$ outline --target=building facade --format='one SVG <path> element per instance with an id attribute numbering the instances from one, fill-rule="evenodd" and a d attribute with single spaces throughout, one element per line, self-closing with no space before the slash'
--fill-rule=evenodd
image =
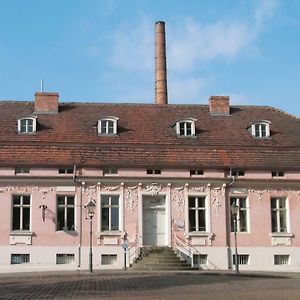
<path id="1" fill-rule="evenodd" d="M 231 106 L 227 96 L 211 96 L 208 105 L 168 105 L 167 93 L 164 34 L 164 22 L 156 23 L 156 81 L 155 104 L 62 103 L 57 93 L 36 92 L 34 102 L 0 101 L 0 271 L 88 269 L 89 265 L 90 239 L 90 223 L 92 225 L 93 269 L 122 269 L 125 265 L 130 266 L 138 256 L 142 247 L 151 246 L 171 247 L 193 266 L 208 270 L 226 270 L 234 268 L 234 263 L 237 258 L 241 270 L 300 271 L 300 120 L 275 108 L 259 106 Z M 90 202 L 95 205 L 95 214 L 91 220 L 86 207 Z M 236 230 L 238 257 L 235 256 L 234 230 Z M 235 220 L 231 210 L 234 205 L 238 208 Z"/>

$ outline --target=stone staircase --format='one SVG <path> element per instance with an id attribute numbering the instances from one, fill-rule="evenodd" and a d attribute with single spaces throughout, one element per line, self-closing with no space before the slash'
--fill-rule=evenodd
<path id="1" fill-rule="evenodd" d="M 148 247 L 146 248 L 142 248 L 140 257 L 136 261 L 132 266 L 131 270 L 148 271 L 177 271 L 192 270 L 196 270 L 193 268 L 191 268 L 190 264 L 180 259 L 174 252 L 172 248 L 166 247 Z"/>

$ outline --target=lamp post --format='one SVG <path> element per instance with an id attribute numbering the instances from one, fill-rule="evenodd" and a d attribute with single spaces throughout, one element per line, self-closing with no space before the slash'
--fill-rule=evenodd
<path id="1" fill-rule="evenodd" d="M 90 220 L 90 239 L 89 256 L 89 272 L 92 273 L 93 271 L 93 262 L 92 255 L 93 257 L 92 248 L 92 220 L 95 213 L 96 204 L 94 202 L 92 198 L 90 198 L 89 202 L 85 206 L 86 210 L 87 208 L 87 213 L 88 217 Z"/>
<path id="2" fill-rule="evenodd" d="M 234 232 L 235 250 L 235 271 L 237 275 L 239 272 L 238 252 L 237 245 L 237 215 L 239 210 L 239 206 L 234 203 L 234 204 L 231 205 L 231 211 L 233 218 Z"/>

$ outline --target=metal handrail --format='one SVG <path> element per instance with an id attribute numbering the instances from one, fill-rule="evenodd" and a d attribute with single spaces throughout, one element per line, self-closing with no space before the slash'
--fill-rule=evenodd
<path id="1" fill-rule="evenodd" d="M 189 243 L 186 242 L 180 238 L 175 234 L 174 235 L 174 243 L 175 241 L 176 250 L 190 257 L 191 261 L 191 267 L 194 267 L 194 260 L 193 258 L 194 254 L 200 254 L 199 250 L 194 246 Z"/>

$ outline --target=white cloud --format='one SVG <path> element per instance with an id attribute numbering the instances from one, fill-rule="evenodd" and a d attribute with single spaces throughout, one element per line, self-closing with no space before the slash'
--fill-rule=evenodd
<path id="1" fill-rule="evenodd" d="M 154 51 L 153 47 L 154 37 L 154 29 L 153 25 L 146 18 L 140 22 L 136 24 L 122 24 L 122 26 L 115 34 L 113 38 L 114 42 L 112 53 L 111 61 L 116 67 L 125 69 L 126 70 L 152 70 L 154 65 L 153 61 Z"/>
<path id="2" fill-rule="evenodd" d="M 199 22 L 193 20 L 187 20 L 182 27 L 169 42 L 169 57 L 168 55 L 170 69 L 177 71 L 187 71 L 192 69 L 200 62 L 212 60 L 220 56 L 231 58 L 238 54 L 243 49 L 255 38 L 255 33 L 246 24 L 239 22 L 235 22 L 221 21 L 216 23 L 202 26 Z"/>

